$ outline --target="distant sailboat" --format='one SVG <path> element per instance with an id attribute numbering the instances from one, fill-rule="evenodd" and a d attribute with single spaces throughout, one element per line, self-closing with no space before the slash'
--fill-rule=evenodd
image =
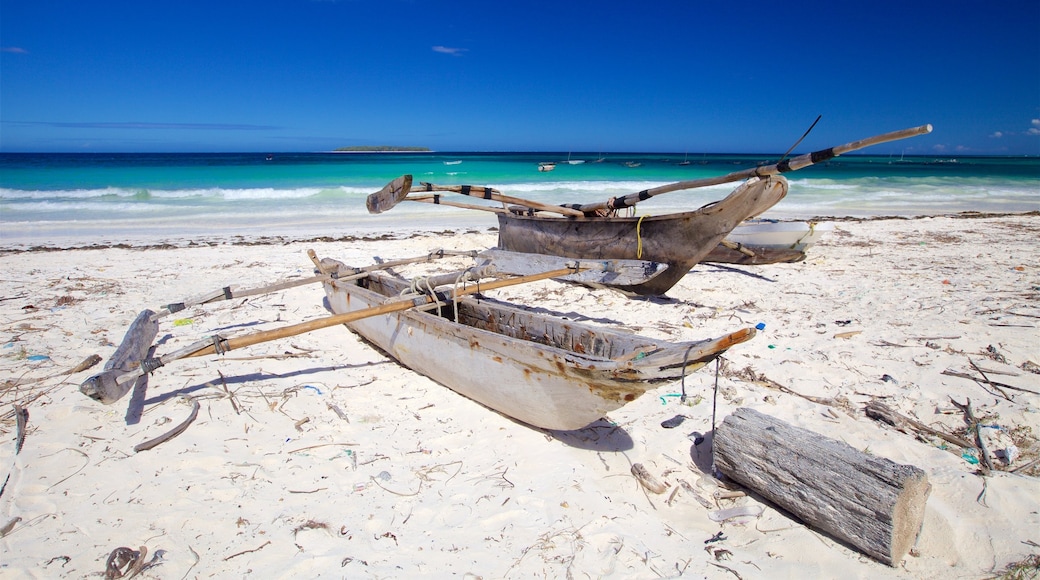
<path id="1" fill-rule="evenodd" d="M 678 165 L 683 166 L 690 165 L 690 163 L 688 159 L 688 152 L 684 155 L 684 159 L 682 162 L 678 163 Z"/>
<path id="2" fill-rule="evenodd" d="M 569 153 L 568 156 L 566 163 L 573 165 L 581 164 L 585 163 L 585 160 L 572 160 L 571 157 L 571 153 Z"/>

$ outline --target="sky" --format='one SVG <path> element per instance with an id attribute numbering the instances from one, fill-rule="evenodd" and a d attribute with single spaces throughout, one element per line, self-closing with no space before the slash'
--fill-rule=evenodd
<path id="1" fill-rule="evenodd" d="M 820 121 L 795 152 L 815 150 L 903 128 L 932 123 L 933 134 L 870 149 L 873 154 L 1040 155 L 1040 1 L 899 0 L 816 2 L 663 1 L 281 0 L 169 0 L 84 2 L 80 0 L 0 0 L 0 152 L 297 152 L 372 145 L 416 146 L 441 151 L 505 151 L 781 153 L 793 146 L 819 115 Z"/>

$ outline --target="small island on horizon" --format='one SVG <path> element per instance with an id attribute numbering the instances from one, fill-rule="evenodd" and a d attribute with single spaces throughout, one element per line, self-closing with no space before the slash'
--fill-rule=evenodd
<path id="1" fill-rule="evenodd" d="M 430 152 L 431 150 L 425 147 L 415 147 L 389 146 L 384 145 L 380 146 L 353 146 L 336 148 L 332 151 L 339 152 Z"/>

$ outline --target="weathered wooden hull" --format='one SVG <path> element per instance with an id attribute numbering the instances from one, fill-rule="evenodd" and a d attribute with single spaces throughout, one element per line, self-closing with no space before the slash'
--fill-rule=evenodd
<path id="1" fill-rule="evenodd" d="M 702 261 L 706 262 L 744 264 L 769 264 L 787 262 L 797 262 L 805 259 L 807 250 L 818 241 L 827 232 L 833 230 L 833 224 L 801 221 L 781 222 L 770 220 L 747 220 L 736 227 L 725 239 L 750 251 L 751 255 L 721 244 L 711 251 Z"/>
<path id="2" fill-rule="evenodd" d="M 510 251 L 553 255 L 587 259 L 642 259 L 666 263 L 669 267 L 666 272 L 645 283 L 615 287 L 620 290 L 642 295 L 664 294 L 705 257 L 740 223 L 767 210 L 781 200 L 787 193 L 787 181 L 781 175 L 764 179 L 752 178 L 742 184 L 724 199 L 694 211 L 657 216 L 564 218 L 510 213 L 499 214 L 499 248 Z"/>
<path id="3" fill-rule="evenodd" d="M 615 330 L 584 325 L 536 313 L 497 301 L 467 297 L 458 300 L 459 322 L 455 322 L 453 304 L 442 307 L 443 313 L 412 310 L 362 319 L 347 326 L 409 368 L 465 396 L 510 417 L 536 427 L 558 430 L 581 429 L 660 384 L 675 381 L 718 357 L 730 347 L 754 337 L 754 329 L 743 329 L 716 339 L 686 343 L 670 343 Z M 324 286 L 331 309 L 339 314 L 375 306 L 398 294 L 408 283 L 382 273 L 373 273 L 367 278 L 349 282 L 331 281 Z M 326 270 L 351 273 L 355 270 L 328 258 L 321 263 Z"/>

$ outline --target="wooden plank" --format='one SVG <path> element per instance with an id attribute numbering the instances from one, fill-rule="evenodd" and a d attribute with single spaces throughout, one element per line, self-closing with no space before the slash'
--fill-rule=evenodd
<path id="1" fill-rule="evenodd" d="M 792 514 L 811 527 L 826 533 L 891 566 L 898 566 L 915 542 L 923 521 L 926 501 L 931 487 L 922 469 L 864 453 L 844 443 L 792 425 L 749 408 L 740 408 L 726 418 L 716 430 L 713 445 L 715 463 L 720 472 Z"/>
<path id="2" fill-rule="evenodd" d="M 145 359 L 158 332 L 158 322 L 154 312 L 146 309 L 139 314 L 128 330 L 122 342 L 104 368 L 103 372 L 88 379 L 80 385 L 80 391 L 89 397 L 105 404 L 114 403 L 125 395 L 134 383 L 134 381 L 119 382 L 115 378 L 122 374 L 139 371 L 140 361 Z"/>

